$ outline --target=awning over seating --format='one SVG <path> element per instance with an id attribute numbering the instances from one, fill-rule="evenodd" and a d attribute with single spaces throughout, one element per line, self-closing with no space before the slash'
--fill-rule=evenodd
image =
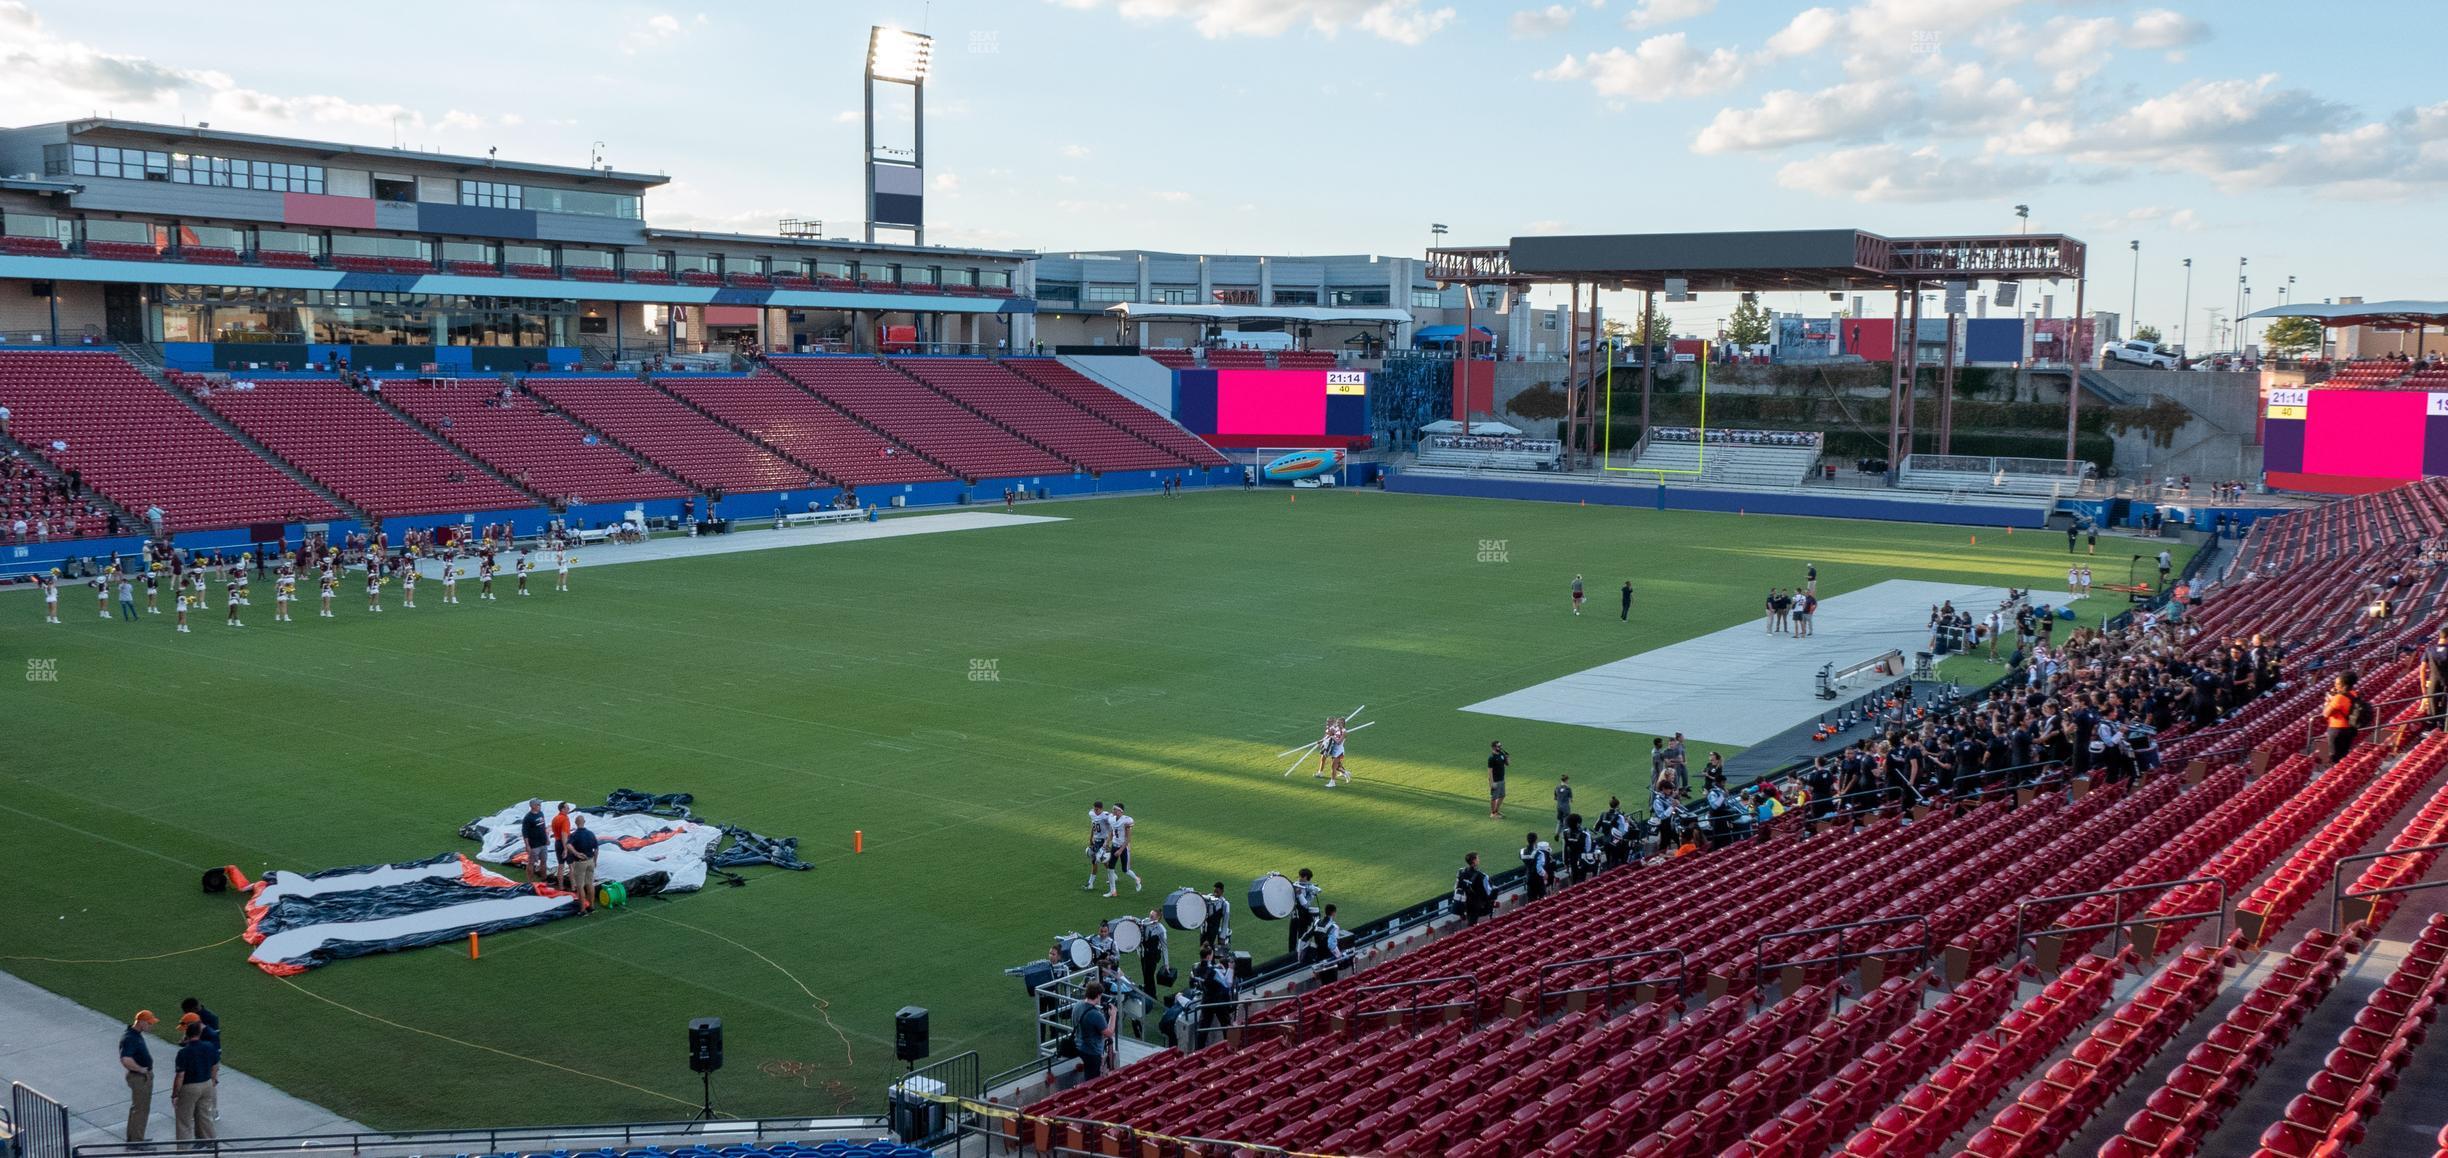
<path id="1" fill-rule="evenodd" d="M 1104 311 L 1130 321 L 1193 321 L 1213 323 L 1267 322 L 1325 324 L 1407 324 L 1413 320 L 1408 310 L 1390 307 L 1258 306 L 1211 304 L 1118 303 Z"/>
<path id="2" fill-rule="evenodd" d="M 1420 343 L 1451 343 L 1461 340 L 1463 329 L 1457 325 L 1435 325 L 1421 328 L 1415 332 L 1414 341 Z M 1470 340 L 1474 343 L 1492 343 L 1495 337 L 1487 327 L 1473 325 Z"/>
<path id="3" fill-rule="evenodd" d="M 2399 300 L 2334 304 L 2320 303 L 2291 303 L 2264 309 L 2245 315 L 2245 320 L 2296 317 L 2315 318 L 2330 327 L 2368 326 L 2380 329 L 2413 329 L 2428 325 L 2448 324 L 2448 300 Z"/>
<path id="4" fill-rule="evenodd" d="M 1520 435 L 1523 431 L 1506 423 L 1489 421 L 1477 421 L 1469 424 L 1466 431 L 1471 435 L 1497 437 Z M 1444 419 L 1422 425 L 1418 429 L 1421 434 L 1426 435 L 1465 433 L 1466 429 L 1464 422 L 1450 419 Z"/>

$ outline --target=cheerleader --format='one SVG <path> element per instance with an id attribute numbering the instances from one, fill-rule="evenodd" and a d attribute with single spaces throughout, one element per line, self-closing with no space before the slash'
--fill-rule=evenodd
<path id="1" fill-rule="evenodd" d="M 336 593 L 337 577 L 327 561 L 319 575 L 320 618 L 334 618 L 332 603 Z"/>
<path id="2" fill-rule="evenodd" d="M 369 612 L 378 613 L 382 611 L 379 595 L 383 582 L 379 560 L 369 559 L 366 574 L 366 589 Z"/>
<path id="3" fill-rule="evenodd" d="M 492 588 L 496 569 L 494 557 L 488 552 L 481 557 L 479 565 L 480 592 L 479 599 L 487 601 L 497 601 Z"/>
<path id="4" fill-rule="evenodd" d="M 531 551 L 522 548 L 515 563 L 516 583 L 516 594 L 521 597 L 527 597 L 530 593 L 528 585 L 529 574 L 533 567 Z"/>
<path id="5" fill-rule="evenodd" d="M 88 582 L 96 592 L 98 616 L 106 620 L 111 618 L 108 606 L 108 601 L 111 579 L 115 572 L 115 567 L 108 572 L 97 575 Z"/>
<path id="6" fill-rule="evenodd" d="M 147 615 L 161 615 L 158 605 L 159 573 L 149 568 L 143 576 Z"/>
<path id="7" fill-rule="evenodd" d="M 185 575 L 192 590 L 192 603 L 195 608 L 201 610 L 209 610 L 209 591 L 203 565 L 199 563 L 190 565 Z"/>
<path id="8" fill-rule="evenodd" d="M 40 581 L 44 597 L 46 623 L 57 624 L 61 622 L 58 616 L 58 578 L 60 574 L 59 569 L 52 569 L 48 574 L 41 577 Z"/>
<path id="9" fill-rule="evenodd" d="M 239 628 L 244 626 L 240 619 L 241 605 L 236 596 L 235 580 L 231 580 L 225 589 L 226 627 Z"/>
<path id="10" fill-rule="evenodd" d="M 576 554 L 564 551 L 555 553 L 556 575 L 556 591 L 566 593 L 569 589 L 569 576 L 571 567 L 576 560 Z"/>
<path id="11" fill-rule="evenodd" d="M 294 595 L 294 578 L 285 570 L 274 580 L 276 616 L 275 622 L 289 623 L 294 621 L 291 616 L 291 608 Z"/>
<path id="12" fill-rule="evenodd" d="M 189 626 L 187 620 L 189 608 L 193 597 L 182 589 L 175 596 L 176 632 L 181 633 L 189 633 Z"/>
<path id="13" fill-rule="evenodd" d="M 446 553 L 443 559 L 441 572 L 445 604 L 454 605 L 459 602 L 456 596 L 456 583 L 460 569 L 457 563 L 455 553 Z"/>
<path id="14" fill-rule="evenodd" d="M 236 596 L 241 606 L 251 606 L 250 590 L 251 580 L 248 570 L 252 563 L 252 553 L 242 555 L 237 565 L 233 568 Z"/>
<path id="15" fill-rule="evenodd" d="M 415 586 L 419 573 L 413 557 L 404 557 L 398 569 L 400 582 L 403 590 L 403 609 L 414 609 L 414 600 Z"/>
<path id="16" fill-rule="evenodd" d="M 1326 787 L 1334 787 L 1338 783 L 1349 784 L 1349 775 L 1343 764 L 1347 728 L 1345 718 L 1333 717 L 1327 721 L 1318 749 L 1319 766 L 1316 775 L 1327 777 Z"/>
<path id="17" fill-rule="evenodd" d="M 223 573 L 225 603 L 231 611 L 231 618 L 235 618 L 237 608 L 244 606 L 242 586 L 244 577 L 244 569 L 242 565 L 232 564 L 227 566 Z"/>

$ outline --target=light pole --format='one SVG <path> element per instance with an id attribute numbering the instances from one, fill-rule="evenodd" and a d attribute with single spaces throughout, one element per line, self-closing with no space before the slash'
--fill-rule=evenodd
<path id="1" fill-rule="evenodd" d="M 2239 257 L 2239 273 L 2235 298 L 2235 307 L 2231 316 L 2237 329 L 2233 331 L 2237 337 L 2236 353 L 2241 353 L 2240 327 L 2243 311 L 2243 298 L 2248 279 L 2246 272 L 2249 258 Z"/>
<path id="2" fill-rule="evenodd" d="M 2127 320 L 2127 332 L 2129 336 L 2139 329 L 2138 312 L 2139 239 L 2134 239 L 2128 242 L 2133 255 L 2132 285 L 2129 295 L 2129 308 Z"/>
<path id="3" fill-rule="evenodd" d="M 1431 248 L 1436 248 L 1442 245 L 1442 239 L 1448 234 L 1448 227 L 1442 223 L 1432 223 L 1430 227 L 1431 233 Z"/>
<path id="4" fill-rule="evenodd" d="M 2179 320 L 2180 332 L 2180 346 L 2189 352 L 2189 307 L 2193 260 L 2189 257 L 2182 260 L 2185 284 L 2182 309 Z"/>
<path id="5" fill-rule="evenodd" d="M 2028 235 L 2028 221 L 2030 209 L 2029 204 L 2015 204 L 2014 209 L 2016 215 L 2021 222 L 2019 232 Z"/>

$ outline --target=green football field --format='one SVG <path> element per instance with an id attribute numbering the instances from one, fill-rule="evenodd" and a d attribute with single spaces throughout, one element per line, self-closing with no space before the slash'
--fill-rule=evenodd
<path id="1" fill-rule="evenodd" d="M 1001 969 L 1042 955 L 1051 935 L 1152 906 L 1171 888 L 1312 866 L 1349 926 L 1444 890 L 1463 851 L 1505 854 L 1529 823 L 1486 817 L 1482 758 L 1492 736 L 1512 750 L 1516 811 L 1535 822 L 1558 772 L 1571 772 L 1583 802 L 1633 795 L 1647 737 L 1461 713 L 1459 706 L 1753 618 L 1762 592 L 1819 564 L 1823 597 L 1894 577 L 2061 587 L 2066 558 L 2062 534 L 1341 493 L 1270 490 L 1045 504 L 1023 510 L 1063 522 L 615 566 L 618 549 L 592 550 L 569 595 L 442 608 L 435 583 L 417 612 L 368 616 L 359 597 L 337 599 L 338 620 L 275 625 L 262 598 L 243 632 L 221 627 L 219 604 L 182 637 L 162 618 L 103 624 L 72 589 L 55 628 L 23 592 L 0 597 L 0 663 L 47 661 L 57 680 L 0 683 L 0 807 L 9 902 L 0 906 L 0 967 L 114 1016 L 199 995 L 224 1017 L 228 1064 L 378 1128 L 686 1118 L 699 1098 L 682 1050 L 689 1017 L 723 1017 L 730 1063 L 715 1082 L 720 1109 L 738 1115 L 880 1110 L 895 1008 L 930 1007 L 936 1059 L 978 1049 L 989 1072 L 1026 1059 L 1030 1011 Z M 207 866 L 309 870 L 473 851 L 458 826 L 530 796 L 595 800 L 617 787 L 694 793 L 701 816 L 799 840 L 812 873 L 748 869 L 752 882 L 487 938 L 480 961 L 451 946 L 342 962 L 284 981 L 247 965 L 239 899 L 196 888 Z M 1129 802 L 1147 893 L 1110 902 L 1082 891 L 1085 812 L 1097 798 Z M 1274 754 L 1315 738 L 1322 718 L 1365 703 L 1377 724 L 1351 741 L 1356 787 L 1326 791 Z M 1239 914 L 1245 948 L 1279 953 L 1283 931 Z M 1588 576 L 1593 612 L 1575 620 L 1564 595 L 1573 572 Z M 1614 588 L 1629 576 L 1641 592 L 1632 624 L 1617 622 Z M 1708 720 L 1685 728 L 1705 751 Z"/>

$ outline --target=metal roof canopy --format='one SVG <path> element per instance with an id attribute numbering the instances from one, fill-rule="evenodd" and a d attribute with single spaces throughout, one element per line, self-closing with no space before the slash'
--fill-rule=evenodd
<path id="1" fill-rule="evenodd" d="M 2412 330 L 2430 326 L 2448 325 L 2448 301 L 2395 299 L 2383 301 L 2336 304 L 2316 303 L 2294 303 L 2262 309 L 2246 315 L 2243 320 L 2300 317 L 2314 318 L 2331 328 L 2361 326 L 2384 330 Z"/>
<path id="2" fill-rule="evenodd" d="M 1888 238 L 1857 229 L 1514 237 L 1506 247 L 1435 248 L 1428 251 L 1428 276 L 1434 280 L 1467 284 L 1532 284 L 1544 282 L 1588 282 L 1610 290 L 1657 291 L 1680 279 L 1688 292 L 1826 292 L 1865 289 L 1892 289 L 1925 281 L 2084 277 L 2086 245 L 2061 234 Z"/>
<path id="3" fill-rule="evenodd" d="M 1408 310 L 1388 307 L 1269 307 L 1198 304 L 1117 303 L 1103 311 L 1130 321 L 1189 321 L 1212 322 L 1269 321 L 1321 324 L 1404 324 L 1413 320 Z"/>
<path id="4" fill-rule="evenodd" d="M 71 139 L 89 133 L 114 133 L 174 148 L 200 142 L 289 150 L 312 154 L 325 162 L 348 156 L 373 161 L 398 161 L 450 167 L 462 172 L 489 170 L 525 175 L 549 176 L 587 183 L 600 183 L 649 188 L 669 183 L 666 175 L 516 161 L 404 149 L 388 148 L 119 119 L 106 117 L 57 122 Z"/>

